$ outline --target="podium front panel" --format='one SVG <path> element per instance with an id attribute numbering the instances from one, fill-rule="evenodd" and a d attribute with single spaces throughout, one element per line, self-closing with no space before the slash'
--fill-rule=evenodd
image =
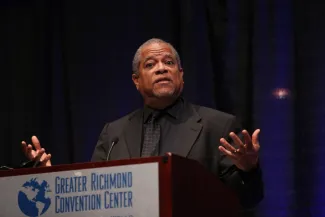
<path id="1" fill-rule="evenodd" d="M 159 166 L 158 162 L 147 163 L 106 167 L 102 167 L 87 169 L 72 170 L 14 176 L 0 177 L 0 189 L 2 195 L 0 201 L 0 217 L 7 217 L 12 216 L 19 217 L 29 216 L 32 217 L 36 216 L 53 217 L 59 216 L 70 217 L 128 217 L 159 217 Z"/>

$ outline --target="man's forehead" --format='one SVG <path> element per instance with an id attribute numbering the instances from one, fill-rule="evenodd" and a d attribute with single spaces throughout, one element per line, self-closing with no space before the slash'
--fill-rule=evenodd
<path id="1" fill-rule="evenodd" d="M 154 53 L 148 54 L 144 56 L 143 55 L 143 60 L 145 61 L 150 59 L 159 58 L 174 58 L 174 56 L 170 53 L 166 52 L 162 52 L 160 53 Z"/>
<path id="2" fill-rule="evenodd" d="M 164 57 L 166 56 L 173 57 L 173 53 L 171 48 L 167 44 L 159 43 L 153 43 L 155 44 L 151 44 L 144 47 L 143 48 L 141 53 L 142 57 L 146 59 L 155 57 L 160 56 Z"/>

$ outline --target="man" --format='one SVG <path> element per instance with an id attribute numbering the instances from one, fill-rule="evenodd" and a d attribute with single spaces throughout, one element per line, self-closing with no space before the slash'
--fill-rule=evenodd
<path id="1" fill-rule="evenodd" d="M 251 137 L 245 129 L 239 132 L 241 139 L 239 138 L 236 120 L 234 116 L 212 109 L 191 104 L 181 97 L 184 84 L 183 79 L 183 71 L 178 53 L 171 44 L 159 39 L 150 39 L 139 47 L 134 57 L 132 79 L 137 89 L 143 97 L 145 107 L 135 111 L 118 120 L 106 124 L 101 133 L 92 157 L 92 161 L 104 161 L 108 159 L 112 160 L 159 155 L 169 152 L 193 159 L 199 162 L 237 192 L 243 206 L 248 208 L 253 207 L 263 199 L 263 187 L 261 171 L 258 162 L 258 154 L 259 148 L 258 135 L 261 130 L 256 130 Z M 40 158 L 42 166 L 51 166 L 51 155 L 46 153 L 34 135 L 32 141 L 36 149 L 35 151 L 23 141 L 22 145 L 25 153 L 30 160 Z M 111 146 L 113 142 L 117 143 L 112 149 Z M 227 141 L 231 138 L 232 144 Z"/>

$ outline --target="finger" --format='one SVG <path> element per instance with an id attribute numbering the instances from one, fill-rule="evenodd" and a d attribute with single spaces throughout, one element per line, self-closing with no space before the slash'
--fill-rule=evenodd
<path id="1" fill-rule="evenodd" d="M 222 139 L 221 137 L 220 142 L 227 150 L 231 152 L 235 152 L 236 150 L 236 148 L 231 145 L 223 138 Z"/>
<path id="2" fill-rule="evenodd" d="M 50 158 L 51 160 L 52 155 L 50 154 L 48 154 L 48 160 L 47 160 L 45 165 L 48 166 L 52 166 L 51 162 Z"/>
<path id="3" fill-rule="evenodd" d="M 235 144 L 240 150 L 240 151 L 244 153 L 246 152 L 246 148 L 243 143 L 241 139 L 233 132 L 232 132 L 229 134 Z"/>
<path id="4" fill-rule="evenodd" d="M 219 150 L 227 156 L 235 160 L 237 160 L 237 156 L 230 151 L 226 149 L 222 146 L 219 146 Z"/>
<path id="5" fill-rule="evenodd" d="M 27 148 L 26 146 L 26 155 L 29 160 L 33 160 L 35 157 L 35 155 L 33 153 L 33 148 L 31 144 L 28 144 Z"/>
<path id="6" fill-rule="evenodd" d="M 44 149 L 44 154 L 41 156 L 40 160 L 41 162 L 45 160 L 49 154 L 46 153 Z"/>
<path id="7" fill-rule="evenodd" d="M 25 155 L 29 160 L 33 160 L 34 157 L 32 153 L 33 151 L 33 147 L 29 144 L 27 145 L 25 141 L 22 141 L 22 145 L 23 151 Z"/>
<path id="8" fill-rule="evenodd" d="M 32 136 L 32 142 L 36 150 L 40 150 L 41 148 L 40 142 L 39 141 L 37 137 L 36 136 Z"/>
<path id="9" fill-rule="evenodd" d="M 21 142 L 21 146 L 22 148 L 24 153 L 26 153 L 28 149 L 29 144 L 28 146 L 27 143 L 24 141 Z"/>
<path id="10" fill-rule="evenodd" d="M 259 148 L 259 142 L 258 138 L 260 131 L 260 129 L 256 129 L 258 130 L 255 130 L 252 136 L 252 143 L 254 146 L 258 146 Z"/>
<path id="11" fill-rule="evenodd" d="M 27 145 L 25 141 L 22 141 L 21 144 L 21 146 L 24 154 L 25 153 L 26 155 L 27 151 Z"/>
<path id="12" fill-rule="evenodd" d="M 250 150 L 253 148 L 252 140 L 250 135 L 249 134 L 247 130 L 243 130 L 242 133 L 243 134 L 246 146 L 247 149 Z"/>
<path id="13" fill-rule="evenodd" d="M 44 160 L 47 156 L 47 155 L 44 151 L 44 153 L 40 158 L 40 162 L 44 161 Z"/>
<path id="14" fill-rule="evenodd" d="M 35 153 L 37 153 L 34 159 L 36 161 L 40 161 L 40 160 L 42 156 L 45 152 L 45 149 L 41 148 L 43 149 L 40 149 L 40 150 Z"/>
<path id="15" fill-rule="evenodd" d="M 50 166 L 51 165 L 50 161 L 51 157 L 51 154 L 44 154 L 40 162 L 42 166 Z"/>

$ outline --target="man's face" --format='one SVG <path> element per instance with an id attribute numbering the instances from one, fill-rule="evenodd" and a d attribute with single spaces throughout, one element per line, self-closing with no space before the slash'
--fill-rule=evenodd
<path id="1" fill-rule="evenodd" d="M 143 47 L 141 54 L 141 58 L 139 66 L 139 75 L 133 75 L 132 77 L 135 84 L 137 88 L 144 98 L 149 97 L 162 98 L 175 97 L 179 96 L 183 88 L 183 72 L 180 68 L 177 63 L 176 58 L 168 44 L 162 43 L 154 43 Z"/>

